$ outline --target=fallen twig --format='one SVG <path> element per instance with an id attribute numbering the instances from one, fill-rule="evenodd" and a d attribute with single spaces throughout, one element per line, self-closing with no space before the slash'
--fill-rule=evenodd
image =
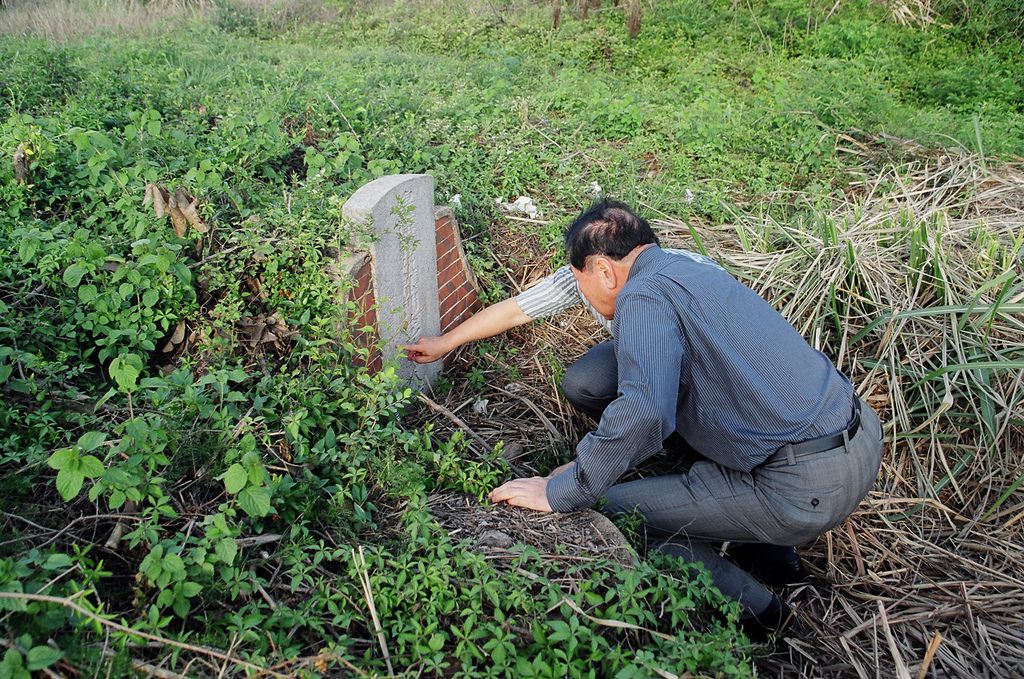
<path id="1" fill-rule="evenodd" d="M 365 599 L 367 603 L 379 645 L 384 656 L 389 675 L 393 678 L 394 674 L 389 652 L 374 602 L 362 545 L 360 545 L 357 552 L 353 549 L 353 557 L 360 577 Z"/>
<path id="2" fill-rule="evenodd" d="M 241 659 L 235 658 L 215 649 L 181 642 L 133 629 L 107 619 L 81 606 L 68 598 L 45 595 L 13 592 L 0 592 L 0 599 L 44 602 L 63 606 L 101 625 L 128 635 L 150 640 L 162 645 L 175 647 L 233 663 L 261 674 L 270 674 L 281 678 L 286 676 Z"/>

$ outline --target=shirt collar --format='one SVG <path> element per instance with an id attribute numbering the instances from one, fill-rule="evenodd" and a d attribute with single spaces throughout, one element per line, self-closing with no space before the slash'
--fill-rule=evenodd
<path id="1" fill-rule="evenodd" d="M 660 256 L 663 251 L 656 243 L 654 245 L 643 250 L 635 259 L 628 275 L 627 282 L 642 275 L 644 271 L 652 267 L 654 263 Z"/>

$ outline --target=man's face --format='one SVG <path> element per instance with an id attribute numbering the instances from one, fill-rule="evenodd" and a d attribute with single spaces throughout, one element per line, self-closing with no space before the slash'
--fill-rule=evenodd
<path id="1" fill-rule="evenodd" d="M 606 262 L 599 259 L 595 261 L 591 261 L 582 269 L 577 269 L 570 265 L 570 269 L 576 279 L 580 292 L 593 307 L 605 318 L 611 319 L 614 315 L 615 295 L 613 290 L 615 281 L 614 274 Z"/>

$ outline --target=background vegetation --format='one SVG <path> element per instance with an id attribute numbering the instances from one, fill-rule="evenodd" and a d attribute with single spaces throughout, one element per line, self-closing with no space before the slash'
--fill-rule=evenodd
<path id="1" fill-rule="evenodd" d="M 512 567 L 498 567 L 442 532 L 425 509 L 426 495 L 442 487 L 480 495 L 510 473 L 500 451 L 474 451 L 460 436 L 426 427 L 392 372 L 366 375 L 347 327 L 343 285 L 330 276 L 331 249 L 357 240 L 340 220 L 340 204 L 359 184 L 391 172 L 430 172 L 438 181 L 438 203 L 457 193 L 470 258 L 493 300 L 558 264 L 559 231 L 599 187 L 661 219 L 667 235 L 715 253 L 762 291 L 851 374 L 886 416 L 900 496 L 926 502 L 876 508 L 879 524 L 912 531 L 917 550 L 939 540 L 995 540 L 995 553 L 1010 555 L 1022 501 L 1020 462 L 1002 453 L 1020 446 L 1020 184 L 1011 167 L 1024 151 L 1024 76 L 1020 9 L 1011 2 L 948 3 L 659 1 L 648 7 L 639 39 L 629 40 L 621 13 L 611 7 L 551 28 L 549 3 L 120 2 L 90 3 L 19 3 L 0 11 L 0 148 L 22 162 L 0 165 L 0 479 L 3 491 L 0 604 L 5 649 L 0 676 L 33 671 L 127 674 L 164 669 L 188 676 L 237 672 L 506 674 L 525 676 L 753 673 L 750 647 L 734 631 L 735 613 L 695 570 L 653 557 L 630 571 L 599 561 L 570 567 L 526 549 Z M 583 343 L 543 347 L 523 336 L 474 348 L 463 357 L 454 383 L 475 387 L 525 379 L 534 359 L 547 384 Z M 824 633 L 846 634 L 899 582 L 851 533 L 848 553 L 818 544 L 821 572 L 839 581 L 857 620 Z M 973 671 L 963 651 L 984 643 L 1012 669 L 1022 646 L 997 618 L 963 631 L 961 610 L 926 618 L 959 630 L 935 661 L 945 672 Z M 181 237 L 143 201 L 149 182 L 194 194 L 206 232 L 192 228 Z M 996 590 L 1021 595 L 1021 567 L 989 562 L 992 553 L 967 556 L 959 586 L 1007 574 Z M 527 448 L 541 472 L 562 459 L 586 423 L 563 412 L 561 444 Z M 530 194 L 543 210 L 537 224 L 506 220 L 494 203 Z M 896 635 L 909 663 L 921 663 L 932 636 Z M 875 672 L 892 675 L 904 661 L 893 640 L 879 670 L 876 635 Z M 852 671 L 868 652 L 808 670 L 813 674 Z M 962 309 L 922 312 L 913 327 L 891 323 L 911 307 Z"/>

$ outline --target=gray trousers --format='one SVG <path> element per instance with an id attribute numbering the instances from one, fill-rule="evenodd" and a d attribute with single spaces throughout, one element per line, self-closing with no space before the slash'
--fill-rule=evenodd
<path id="1" fill-rule="evenodd" d="M 833 449 L 791 458 L 781 450 L 750 472 L 741 472 L 705 459 L 695 462 L 686 473 L 652 477 L 613 486 L 607 491 L 604 512 L 611 515 L 640 512 L 645 526 L 650 547 L 706 566 L 720 592 L 740 602 L 747 613 L 761 613 L 773 596 L 761 583 L 720 554 L 720 543 L 726 541 L 795 546 L 812 540 L 847 518 L 873 486 L 881 463 L 882 439 L 880 420 L 868 405 L 861 402 L 861 427 L 848 444 Z M 617 369 L 611 343 L 598 344 L 566 371 L 562 389 L 576 407 L 595 417 L 617 396 Z"/>

